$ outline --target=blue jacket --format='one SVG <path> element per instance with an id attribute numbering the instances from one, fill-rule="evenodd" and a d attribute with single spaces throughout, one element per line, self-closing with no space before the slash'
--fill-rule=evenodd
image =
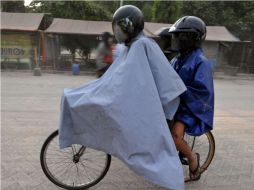
<path id="1" fill-rule="evenodd" d="M 214 105 L 214 90 L 212 72 L 212 66 L 210 62 L 205 57 L 202 50 L 199 48 L 194 50 L 189 54 L 185 56 L 181 57 L 177 57 L 172 60 L 171 63 L 174 68 L 179 75 L 181 77 L 187 88 L 187 91 L 180 96 L 181 100 L 178 110 L 175 116 L 175 120 L 178 120 L 182 122 L 187 126 L 186 131 L 189 135 L 199 136 L 203 134 L 208 131 L 213 129 Z"/>

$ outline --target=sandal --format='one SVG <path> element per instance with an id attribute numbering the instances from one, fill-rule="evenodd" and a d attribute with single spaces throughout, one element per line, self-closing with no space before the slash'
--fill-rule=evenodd
<path id="1" fill-rule="evenodd" d="M 189 169 L 189 173 L 190 181 L 197 181 L 199 180 L 201 176 L 200 165 L 200 157 L 199 153 L 195 153 L 197 157 L 197 164 L 198 164 L 195 170 L 193 171 L 190 170 L 192 169 Z"/>

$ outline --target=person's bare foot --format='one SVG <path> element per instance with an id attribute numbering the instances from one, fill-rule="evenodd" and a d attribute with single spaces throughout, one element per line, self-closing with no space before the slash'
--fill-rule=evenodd
<path id="1" fill-rule="evenodd" d="M 200 157 L 198 153 L 196 153 L 193 155 L 193 159 L 191 161 L 190 159 L 189 166 L 189 170 L 190 180 L 195 181 L 200 179 L 201 175 L 199 161 Z"/>
<path id="2" fill-rule="evenodd" d="M 192 153 L 192 158 L 193 159 L 189 160 L 189 167 L 191 171 L 194 171 L 197 167 L 198 163 L 197 159 L 197 155 L 194 153 Z"/>

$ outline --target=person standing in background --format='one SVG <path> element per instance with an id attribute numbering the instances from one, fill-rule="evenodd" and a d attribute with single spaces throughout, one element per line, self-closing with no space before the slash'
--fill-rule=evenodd
<path id="1" fill-rule="evenodd" d="M 97 71 L 98 77 L 101 77 L 106 71 L 109 68 L 113 61 L 113 52 L 114 48 L 113 37 L 109 32 L 105 32 L 101 34 L 102 40 L 99 44 L 97 49 L 96 62 Z"/>

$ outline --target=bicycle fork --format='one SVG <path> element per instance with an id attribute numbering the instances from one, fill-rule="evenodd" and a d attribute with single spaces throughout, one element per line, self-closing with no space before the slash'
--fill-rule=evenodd
<path id="1" fill-rule="evenodd" d="M 85 145 L 84 147 L 83 145 L 79 150 L 73 157 L 73 161 L 74 163 L 78 163 L 80 158 L 83 154 L 86 149 Z"/>

